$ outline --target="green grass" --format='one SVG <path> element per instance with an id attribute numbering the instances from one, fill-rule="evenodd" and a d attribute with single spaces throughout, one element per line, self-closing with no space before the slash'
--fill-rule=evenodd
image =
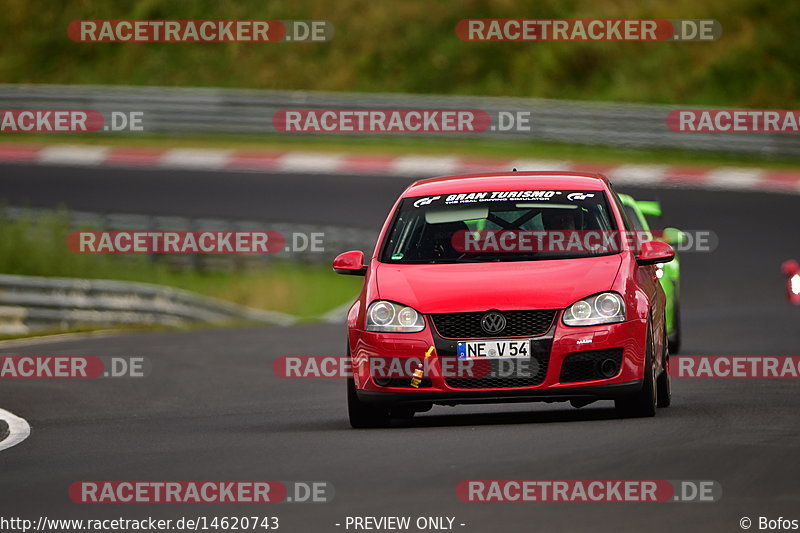
<path id="1" fill-rule="evenodd" d="M 267 267 L 233 272 L 204 272 L 172 269 L 164 262 L 154 262 L 146 255 L 118 255 L 76 254 L 67 249 L 66 238 L 69 231 L 67 211 L 16 221 L 0 216 L 0 272 L 8 274 L 124 280 L 166 285 L 252 307 L 283 312 L 306 318 L 314 317 L 355 298 L 363 279 L 335 275 L 328 266 L 277 262 Z"/>
<path id="2" fill-rule="evenodd" d="M 711 166 L 751 166 L 771 168 L 797 168 L 800 163 L 796 158 L 670 149 L 638 149 L 515 140 L 502 141 L 489 139 L 415 138 L 383 136 L 346 137 L 338 136 L 295 136 L 275 135 L 253 136 L 221 135 L 214 136 L 196 135 L 175 136 L 157 135 L 138 136 L 90 135 L 5 134 L 0 142 L 23 144 L 87 144 L 149 148 L 192 148 L 279 151 L 289 150 L 400 155 L 444 155 L 480 157 L 549 159 L 617 164 L 626 163 Z"/>
<path id="3" fill-rule="evenodd" d="M 800 15 L 800 3 L 759 0 L 682 0 L 638 2 L 633 0 L 518 0 L 408 1 L 397 2 L 366 0 L 295 0 L 291 2 L 265 2 L 261 0 L 198 0 L 184 3 L 167 0 L 66 0 L 56 3 L 21 0 L 5 0 L 0 25 L 0 80 L 8 83 L 114 84 L 264 88 L 287 90 L 319 90 L 512 96 L 794 109 L 800 104 L 800 42 L 795 33 Z M 724 27 L 721 39 L 715 42 L 596 42 L 482 43 L 462 42 L 455 34 L 456 23 L 463 18 L 627 18 L 714 18 Z M 336 28 L 333 40 L 327 43 L 78 43 L 68 40 L 66 28 L 75 19 L 327 19 Z"/>

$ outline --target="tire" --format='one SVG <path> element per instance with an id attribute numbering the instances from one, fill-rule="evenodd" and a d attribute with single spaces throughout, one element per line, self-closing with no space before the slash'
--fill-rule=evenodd
<path id="1" fill-rule="evenodd" d="M 352 377 L 347 379 L 347 400 L 349 420 L 351 427 L 359 429 L 364 428 L 371 428 L 386 427 L 390 425 L 390 408 L 366 403 L 359 400 L 357 396 L 354 380 Z"/>
<path id="2" fill-rule="evenodd" d="M 667 343 L 664 344 L 664 352 L 662 356 L 662 371 L 658 377 L 656 382 L 657 392 L 657 408 L 665 408 L 670 406 L 671 402 L 671 377 L 669 371 L 669 360 L 670 350 Z"/>
<path id="3" fill-rule="evenodd" d="M 655 415 L 656 411 L 657 397 L 657 385 L 653 370 L 653 356 L 652 325 L 648 322 L 646 342 L 646 350 L 644 376 L 642 390 L 636 393 L 615 399 L 615 408 L 620 416 L 626 418 L 651 417 Z"/>
<path id="4" fill-rule="evenodd" d="M 676 295 L 673 304 L 674 309 L 673 312 L 673 320 L 675 327 L 674 332 L 669 336 L 668 340 L 669 354 L 678 354 L 681 346 L 681 329 L 680 306 L 680 302 L 676 293 Z"/>

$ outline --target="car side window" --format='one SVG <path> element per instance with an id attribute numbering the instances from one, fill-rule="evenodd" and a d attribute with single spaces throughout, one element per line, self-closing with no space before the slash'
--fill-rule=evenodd
<path id="1" fill-rule="evenodd" d="M 638 216 L 633 207 L 629 205 L 624 205 L 625 213 L 628 217 L 637 231 L 644 231 L 644 227 L 641 222 Z"/>
<path id="2" fill-rule="evenodd" d="M 633 225 L 630 221 L 627 215 L 623 204 L 621 200 L 614 189 L 609 184 L 609 189 L 612 193 L 612 197 L 615 203 L 617 208 L 620 213 L 626 230 L 629 231 L 633 231 Z"/>
<path id="3" fill-rule="evenodd" d="M 637 234 L 634 225 L 629 218 L 624 205 L 615 190 L 609 184 L 609 190 L 611 191 L 612 197 L 622 218 L 626 233 L 629 235 L 633 235 Z M 633 239 L 632 241 L 634 245 L 634 251 L 639 252 L 639 239 Z"/>

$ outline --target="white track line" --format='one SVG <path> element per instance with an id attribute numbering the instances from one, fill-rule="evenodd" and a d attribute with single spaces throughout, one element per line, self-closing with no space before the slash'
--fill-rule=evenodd
<path id="1" fill-rule="evenodd" d="M 389 173 L 407 177 L 432 176 L 450 174 L 458 170 L 460 163 L 460 159 L 456 157 L 424 156 L 399 156 L 390 163 L 389 169 Z"/>
<path id="2" fill-rule="evenodd" d="M 341 172 L 342 164 L 345 156 L 342 154 L 333 154 L 313 152 L 290 152 L 277 159 L 276 164 L 276 170 L 286 172 L 295 172 L 330 173 L 337 174 Z"/>
<path id="3" fill-rule="evenodd" d="M 760 179 L 764 174 L 763 170 L 758 169 L 727 167 L 713 169 L 706 174 L 706 184 L 710 187 L 716 187 L 729 190 L 758 190 Z"/>
<path id="4" fill-rule="evenodd" d="M 101 338 L 110 337 L 127 333 L 136 333 L 132 330 L 116 329 L 109 329 L 85 332 L 63 333 L 44 335 L 14 339 L 0 340 L 0 349 L 14 348 L 22 346 L 30 346 L 55 343 L 60 342 L 67 342 L 88 339 Z"/>
<path id="5" fill-rule="evenodd" d="M 224 168 L 228 161 L 231 150 L 214 150 L 192 149 L 173 149 L 165 152 L 162 156 L 159 163 L 161 167 L 184 169 L 202 169 L 218 170 Z"/>
<path id="6" fill-rule="evenodd" d="M 617 167 L 607 173 L 613 184 L 627 185 L 658 186 L 665 178 L 669 167 L 665 165 L 635 164 L 624 164 Z"/>
<path id="7" fill-rule="evenodd" d="M 84 166 L 97 166 L 103 164 L 106 160 L 110 151 L 110 147 L 96 146 L 68 145 L 52 145 L 43 147 L 38 154 L 38 162 L 41 164 L 58 164 Z"/>
<path id="8" fill-rule="evenodd" d="M 30 427 L 27 421 L 5 410 L 0 409 L 0 419 L 4 420 L 9 425 L 9 434 L 4 440 L 0 441 L 0 451 L 7 449 L 16 445 L 25 440 L 30 434 Z"/>

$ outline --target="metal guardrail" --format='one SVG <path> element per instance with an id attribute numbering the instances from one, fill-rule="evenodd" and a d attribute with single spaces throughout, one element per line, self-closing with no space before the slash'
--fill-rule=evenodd
<path id="1" fill-rule="evenodd" d="M 357 93 L 246 90 L 232 89 L 112 86 L 80 86 L 0 84 L 0 109 L 92 109 L 103 113 L 143 111 L 145 133 L 206 133 L 267 134 L 276 133 L 272 120 L 274 112 L 284 109 L 479 109 L 492 113 L 499 111 L 531 111 L 532 132 L 496 131 L 476 134 L 440 133 L 441 136 L 475 135 L 503 139 L 511 138 L 593 145 L 605 145 L 642 148 L 673 148 L 782 156 L 800 156 L 800 141 L 796 135 L 785 133 L 677 133 L 668 129 L 665 121 L 667 114 L 678 106 L 590 102 L 544 99 Z"/>
<path id="2" fill-rule="evenodd" d="M 22 334 L 39 329 L 64 328 L 77 325 L 178 325 L 188 323 L 221 323 L 235 321 L 259 322 L 280 325 L 289 325 L 297 321 L 294 317 L 282 313 L 253 309 L 167 287 L 149 284 L 108 280 L 95 280 L 25 276 L 0 274 L 0 334 Z"/>
<path id="3" fill-rule="evenodd" d="M 44 329 L 65 329 L 79 325 L 102 326 L 131 325 L 178 325 L 188 323 L 217 323 L 240 321 L 287 325 L 297 322 L 295 317 L 281 313 L 254 309 L 164 286 L 123 281 L 41 277 L 0 274 L 0 335 L 18 335 Z M 330 264 L 335 255 L 349 249 L 372 250 L 377 235 L 375 231 L 324 225 L 262 222 L 129 214 L 105 214 L 77 211 L 64 212 L 71 228 L 115 231 L 279 231 L 285 235 L 296 233 L 323 233 L 324 251 L 279 252 L 275 254 L 230 254 L 214 255 L 192 254 L 171 254 L 153 255 L 153 260 L 167 262 L 172 268 L 210 271 L 245 269 L 275 261 L 287 261 Z M 0 210 L 0 215 L 13 219 L 36 219 L 55 216 L 58 212 L 50 209 L 6 207 Z M 340 322 L 346 310 L 344 306 L 319 317 L 326 322 Z"/>

